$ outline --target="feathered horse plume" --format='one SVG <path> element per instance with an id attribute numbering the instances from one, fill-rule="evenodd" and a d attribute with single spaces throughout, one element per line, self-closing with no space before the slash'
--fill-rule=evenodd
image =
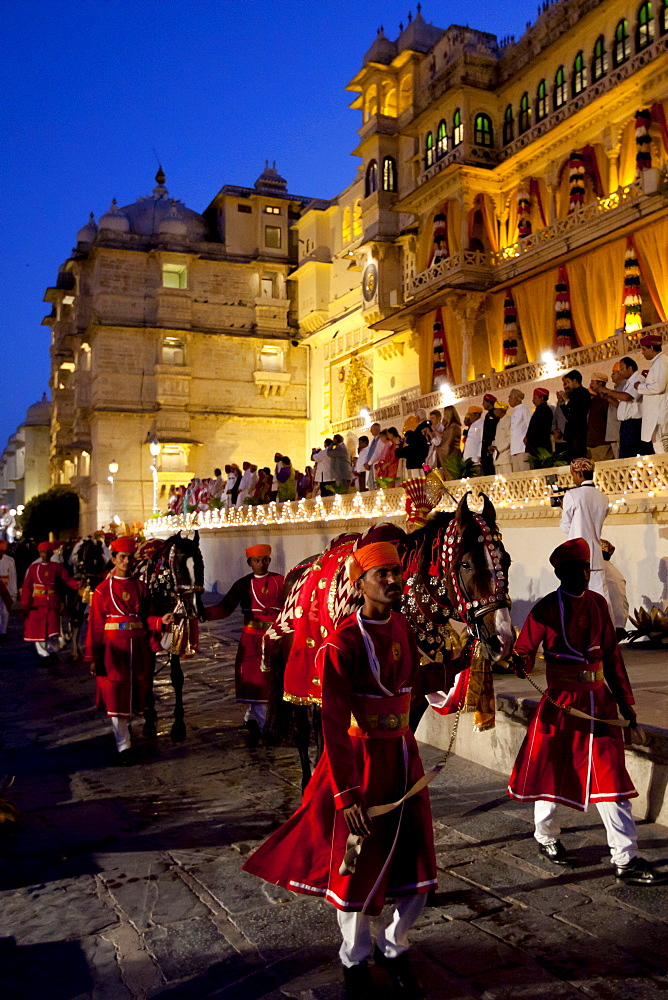
<path id="1" fill-rule="evenodd" d="M 406 507 L 407 525 L 407 531 L 412 532 L 424 526 L 427 522 L 429 515 L 448 491 L 438 470 L 433 470 L 424 478 L 407 480 L 402 483 L 407 499 Z"/>

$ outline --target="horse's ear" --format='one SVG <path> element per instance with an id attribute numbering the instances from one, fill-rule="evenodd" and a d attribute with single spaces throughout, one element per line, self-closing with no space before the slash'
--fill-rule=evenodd
<path id="1" fill-rule="evenodd" d="M 193 537 L 193 541 L 196 546 L 199 547 L 199 532 L 200 531 L 196 530 Z"/>
<path id="2" fill-rule="evenodd" d="M 490 528 L 496 525 L 496 512 L 494 506 L 486 493 L 479 493 L 479 496 L 482 496 L 483 502 L 482 516 Z"/>
<path id="3" fill-rule="evenodd" d="M 455 518 L 458 534 L 463 535 L 466 528 L 471 522 L 471 517 L 468 505 L 468 497 L 471 491 L 467 491 L 462 497 L 457 507 L 455 514 Z"/>

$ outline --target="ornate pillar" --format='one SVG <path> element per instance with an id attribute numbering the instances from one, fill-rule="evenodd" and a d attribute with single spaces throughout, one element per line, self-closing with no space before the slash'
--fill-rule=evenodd
<path id="1" fill-rule="evenodd" d="M 460 196 L 461 218 L 460 245 L 462 250 L 468 249 L 469 243 L 469 216 L 475 201 L 475 193 L 465 189 L 463 189 Z"/>
<path id="2" fill-rule="evenodd" d="M 450 308 L 458 319 L 462 341 L 462 366 L 459 380 L 461 384 L 471 380 L 476 376 L 473 367 L 473 339 L 475 322 L 482 304 L 486 297 L 486 292 L 463 292 L 449 291 L 444 296 L 446 305 Z"/>
<path id="3" fill-rule="evenodd" d="M 548 215 L 547 224 L 551 225 L 557 220 L 557 195 L 559 184 L 559 176 L 556 164 L 552 164 L 545 173 L 545 178 L 548 195 Z"/>
<path id="4" fill-rule="evenodd" d="M 608 162 L 608 178 L 607 193 L 610 194 L 616 191 L 619 186 L 619 165 L 621 146 L 622 127 L 617 125 L 608 125 L 604 131 L 603 136 L 603 146 Z"/>

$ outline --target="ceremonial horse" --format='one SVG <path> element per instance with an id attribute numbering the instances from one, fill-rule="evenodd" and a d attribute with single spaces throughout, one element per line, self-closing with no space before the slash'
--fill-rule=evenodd
<path id="1" fill-rule="evenodd" d="M 171 632 L 163 636 L 161 647 L 168 653 L 171 683 L 174 689 L 175 703 L 170 737 L 175 743 L 186 739 L 183 699 L 184 676 L 181 661 L 182 656 L 188 657 L 196 654 L 198 641 L 198 622 L 206 620 L 201 595 L 204 589 L 204 565 L 199 543 L 199 534 L 196 530 L 193 539 L 183 538 L 180 531 L 166 540 L 152 539 L 140 544 L 135 557 L 135 576 L 146 583 L 153 613 L 160 616 L 173 611 L 175 619 Z M 144 737 L 153 738 L 157 735 L 155 702 L 152 681 L 144 716 Z"/>
<path id="2" fill-rule="evenodd" d="M 444 690 L 436 697 L 430 696 L 430 704 L 443 715 L 464 708 L 475 712 L 474 726 L 481 731 L 494 725 L 494 703 L 491 664 L 508 658 L 515 642 L 510 618 L 507 577 L 510 561 L 499 534 L 494 506 L 485 495 L 481 513 L 469 509 L 467 493 L 453 512 L 426 516 L 435 503 L 426 498 L 428 488 L 423 479 L 407 485 L 409 526 L 421 525 L 408 534 L 392 524 L 375 525 L 362 535 L 349 533 L 336 537 L 325 552 L 303 561 L 287 576 L 285 607 L 265 637 L 265 667 L 270 673 L 269 730 L 275 739 L 284 738 L 290 724 L 300 757 L 304 787 L 310 777 L 309 747 L 311 732 L 310 709 L 320 752 L 319 706 L 321 702 L 320 678 L 316 661 L 317 650 L 332 630 L 361 605 L 360 598 L 348 580 L 346 560 L 354 548 L 382 538 L 396 542 L 404 571 L 405 586 L 400 608 L 413 628 L 418 646 L 425 659 L 444 663 Z M 411 725 L 416 728 L 427 702 L 412 713 Z M 280 700 L 292 704 L 292 711 L 286 711 Z"/>

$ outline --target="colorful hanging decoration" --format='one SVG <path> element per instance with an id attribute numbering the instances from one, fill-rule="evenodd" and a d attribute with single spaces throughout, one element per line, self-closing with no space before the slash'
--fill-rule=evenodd
<path id="1" fill-rule="evenodd" d="M 649 131 L 652 119 L 651 111 L 648 109 L 640 110 L 635 113 L 636 168 L 636 176 L 640 176 L 643 170 L 651 168 L 652 164 L 651 144 L 652 138 Z"/>
<path id="2" fill-rule="evenodd" d="M 559 269 L 557 282 L 555 288 L 556 334 L 555 354 L 561 355 L 574 349 L 577 345 L 577 340 L 573 326 L 568 278 L 566 268 L 562 266 Z"/>
<path id="3" fill-rule="evenodd" d="M 626 243 L 624 270 L 624 297 L 623 301 L 626 333 L 630 333 L 642 328 L 642 299 L 640 287 L 640 269 L 638 259 L 632 236 L 628 236 Z"/>
<path id="4" fill-rule="evenodd" d="M 435 265 L 449 256 L 449 251 L 447 229 L 447 203 L 439 212 L 434 215 L 433 224 L 433 241 L 432 252 L 429 266 Z"/>
<path id="5" fill-rule="evenodd" d="M 450 360 L 446 348 L 443 326 L 442 311 L 440 307 L 436 312 L 433 327 L 433 387 L 438 388 L 439 384 L 450 377 L 451 371 Z"/>
<path id="6" fill-rule="evenodd" d="M 570 154 L 569 161 L 569 182 L 570 186 L 569 207 L 569 213 L 575 210 L 584 204 L 585 187 L 584 183 L 585 179 L 585 173 L 584 156 L 579 152 L 575 151 Z"/>
<path id="7" fill-rule="evenodd" d="M 532 208 L 530 190 L 523 186 L 518 189 L 517 198 L 518 233 L 520 240 L 532 234 L 531 214 Z"/>
<path id="8" fill-rule="evenodd" d="M 517 362 L 518 344 L 517 335 L 518 331 L 517 324 L 517 312 L 513 297 L 511 288 L 507 288 L 505 292 L 504 304 L 503 349 L 503 360 L 504 370 L 513 367 Z"/>

